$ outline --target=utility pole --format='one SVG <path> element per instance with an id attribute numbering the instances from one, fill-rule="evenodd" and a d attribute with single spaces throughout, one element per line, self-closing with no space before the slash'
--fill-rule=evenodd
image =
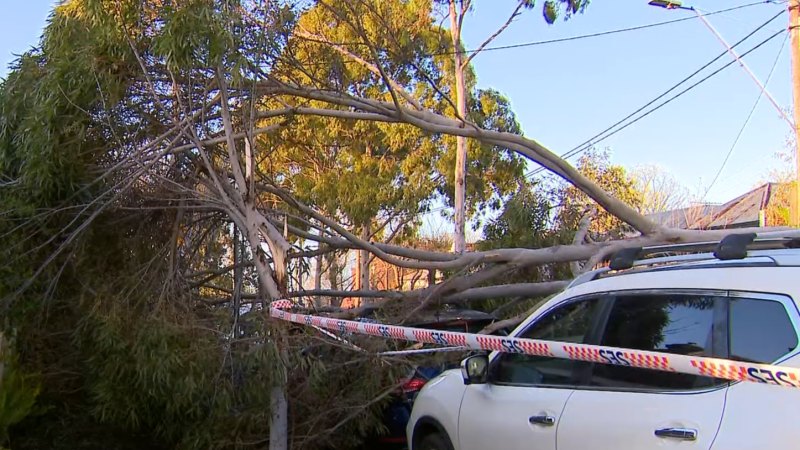
<path id="1" fill-rule="evenodd" d="M 454 231 L 452 252 L 457 253 L 464 253 L 466 246 L 465 230 L 466 226 L 466 181 L 467 159 L 467 142 L 465 136 L 456 136 L 456 164 L 454 176 Z M 450 31 L 454 49 L 456 114 L 462 120 L 466 120 L 467 113 L 466 84 L 464 74 L 465 70 L 464 63 L 465 56 L 461 40 L 461 26 L 470 2 L 462 0 L 459 7 L 456 0 L 449 0 Z"/>
<path id="2" fill-rule="evenodd" d="M 791 225 L 796 227 L 800 226 L 800 0 L 791 0 L 788 2 L 789 14 L 789 26 L 792 68 L 793 108 L 794 109 L 795 153 L 796 173 L 790 212 L 790 221 Z"/>
<path id="3" fill-rule="evenodd" d="M 791 194 L 789 221 L 791 226 L 800 227 L 800 0 L 788 0 L 790 41 L 792 65 L 792 79 L 794 119 L 790 118 L 766 89 L 764 85 L 749 68 L 735 51 L 716 30 L 700 11 L 690 6 L 683 6 L 680 0 L 649 0 L 649 5 L 672 10 L 692 10 L 703 23 L 717 38 L 757 85 L 761 91 L 769 100 L 783 119 L 791 127 L 796 143 L 795 154 L 796 172 Z"/>

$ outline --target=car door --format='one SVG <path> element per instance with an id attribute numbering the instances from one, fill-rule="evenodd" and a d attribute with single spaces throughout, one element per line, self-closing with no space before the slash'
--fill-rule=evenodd
<path id="1" fill-rule="evenodd" d="M 800 403 L 800 389 L 790 389 L 786 385 L 796 385 L 796 381 L 783 374 L 765 369 L 752 370 L 752 375 L 766 382 L 776 382 L 784 386 L 761 383 L 734 383 L 728 390 L 722 424 L 712 449 L 758 450 L 762 449 L 779 450 L 797 449 L 800 438 L 800 411 L 797 407 Z M 800 367 L 798 356 L 799 341 L 796 326 L 799 318 L 797 308 L 791 298 L 783 295 L 731 292 L 729 311 L 729 358 L 737 360 L 763 364 L 772 364 L 791 367 Z"/>
<path id="2" fill-rule="evenodd" d="M 660 448 L 709 449 L 718 431 L 722 416 L 728 382 L 714 378 L 629 367 L 626 355 L 618 355 L 614 365 L 594 363 L 583 381 L 585 385 L 575 391 L 564 409 L 558 433 L 558 450 L 632 450 Z M 712 356 L 726 354 L 727 339 L 725 298 L 719 295 L 676 293 L 631 293 L 615 297 L 609 312 L 599 345 L 700 356 Z"/>
<path id="3" fill-rule="evenodd" d="M 484 450 L 488 449 L 521 450 L 554 450 L 556 446 L 556 431 L 564 407 L 573 391 L 573 386 L 580 368 L 587 367 L 587 363 L 562 359 L 507 353 L 495 354 L 490 364 L 488 384 L 467 385 L 461 404 L 458 429 L 459 450 Z M 601 302 L 595 298 L 587 298 L 559 304 L 531 323 L 518 337 L 580 343 L 592 338 L 593 328 L 596 324 Z"/>

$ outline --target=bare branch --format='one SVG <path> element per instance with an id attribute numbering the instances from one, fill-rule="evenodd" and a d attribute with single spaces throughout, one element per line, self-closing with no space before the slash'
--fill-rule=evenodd
<path id="1" fill-rule="evenodd" d="M 369 62 L 348 50 L 343 46 L 333 42 L 323 36 L 299 29 L 294 32 L 298 36 L 318 41 L 327 45 L 341 54 L 355 61 L 377 76 L 383 77 L 389 86 L 390 90 L 394 91 L 410 104 L 419 110 L 423 109 L 413 96 L 406 91 L 395 79 L 391 77 L 378 67 L 377 63 L 374 64 Z"/>
<path id="2" fill-rule="evenodd" d="M 593 219 L 597 211 L 593 207 L 589 207 L 581 219 L 573 240 L 573 245 L 581 245 L 584 241 L 587 235 Z M 573 276 L 577 276 L 581 273 L 582 269 L 580 262 L 576 261 L 570 262 L 570 268 Z"/>
<path id="3" fill-rule="evenodd" d="M 379 247 L 356 236 L 334 221 L 318 213 L 311 208 L 302 203 L 290 195 L 285 191 L 275 186 L 262 185 L 264 189 L 278 196 L 285 202 L 294 208 L 304 213 L 321 222 L 344 237 L 359 249 L 368 251 L 382 260 L 400 267 L 423 269 L 434 268 L 442 270 L 461 267 L 479 262 L 479 258 L 474 255 L 465 254 L 452 261 L 423 262 L 406 260 L 397 258 L 383 251 Z"/>
<path id="4" fill-rule="evenodd" d="M 225 75 L 221 68 L 217 68 L 217 78 L 219 86 L 221 99 L 220 101 L 224 132 L 226 138 L 229 158 L 229 163 L 239 190 L 243 191 L 242 198 L 247 198 L 249 193 L 247 191 L 248 185 L 246 182 L 236 148 L 229 106 L 229 98 L 227 84 L 225 79 Z"/>
<path id="5" fill-rule="evenodd" d="M 300 298 L 308 296 L 316 296 L 339 297 L 343 298 L 352 297 L 377 298 L 390 299 L 404 299 L 406 296 L 401 292 L 384 290 L 380 291 L 366 290 L 339 290 L 311 289 L 295 292 L 290 292 L 288 297 L 295 298 Z"/>
<path id="6" fill-rule="evenodd" d="M 525 0 L 520 0 L 517 6 L 504 24 L 481 44 L 480 44 L 476 50 L 472 51 L 470 55 L 463 61 L 462 68 L 466 68 L 472 60 L 478 54 L 508 28 L 513 21 L 520 13 L 520 11 L 525 4 Z"/>
<path id="7" fill-rule="evenodd" d="M 474 300 L 483 300 L 493 298 L 504 298 L 524 296 L 531 297 L 550 295 L 561 291 L 568 286 L 569 281 L 551 281 L 553 282 L 530 283 L 522 283 L 490 286 L 467 289 L 463 292 L 447 296 L 443 299 L 448 303 L 463 303 Z"/>
<path id="8" fill-rule="evenodd" d="M 549 298 L 540 301 L 523 313 L 508 319 L 497 321 L 485 327 L 478 332 L 481 334 L 490 334 L 501 329 L 515 327 L 524 321 L 528 317 L 539 309 Z"/>
<path id="9" fill-rule="evenodd" d="M 537 142 L 512 133 L 481 129 L 471 124 L 465 127 L 461 121 L 449 118 L 427 111 L 415 111 L 386 102 L 362 99 L 353 102 L 353 97 L 334 92 L 304 89 L 283 84 L 277 86 L 273 84 L 270 89 L 287 94 L 357 108 L 363 108 L 366 112 L 298 108 L 293 111 L 298 114 L 307 114 L 354 119 L 397 122 L 397 113 L 383 114 L 375 106 L 380 105 L 381 109 L 401 108 L 403 121 L 412 124 L 425 131 L 474 138 L 480 141 L 514 150 L 547 168 L 577 187 L 605 209 L 644 234 L 655 234 L 663 229 L 630 206 L 610 195 L 564 160 Z"/>

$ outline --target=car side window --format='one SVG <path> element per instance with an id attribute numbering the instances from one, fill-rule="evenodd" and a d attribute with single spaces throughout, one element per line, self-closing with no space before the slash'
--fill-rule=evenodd
<path id="1" fill-rule="evenodd" d="M 773 363 L 796 348 L 798 344 L 798 338 L 794 327 L 783 304 L 777 301 L 764 299 L 742 298 L 731 298 L 729 309 L 729 350 L 731 359 L 760 363 Z"/>
<path id="2" fill-rule="evenodd" d="M 583 362 L 557 358 L 509 353 L 503 353 L 494 360 L 490 372 L 491 383 L 522 385 L 575 385 L 574 377 L 575 371 Z M 599 299 L 586 299 L 561 305 L 544 314 L 517 337 L 523 338 L 576 343 L 585 343 L 591 328 L 594 316 L 598 308 Z"/>
<path id="3" fill-rule="evenodd" d="M 718 297 L 697 295 L 643 295 L 621 295 L 614 300 L 601 340 L 601 345 L 695 356 L 714 356 L 714 336 L 720 336 L 720 330 L 714 327 L 723 327 L 714 319 L 724 300 Z M 712 378 L 624 366 L 626 361 L 622 361 L 622 365 L 594 364 L 590 384 L 599 387 L 628 390 L 689 390 L 709 387 L 725 382 Z"/>

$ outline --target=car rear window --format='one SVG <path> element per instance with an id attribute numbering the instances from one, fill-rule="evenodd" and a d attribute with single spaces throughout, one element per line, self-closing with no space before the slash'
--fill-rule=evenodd
<path id="1" fill-rule="evenodd" d="M 798 338 L 794 327 L 783 304 L 775 300 L 746 298 L 733 298 L 730 303 L 729 312 L 730 334 L 729 352 L 731 359 L 760 363 L 773 363 L 796 348 L 798 344 Z"/>

